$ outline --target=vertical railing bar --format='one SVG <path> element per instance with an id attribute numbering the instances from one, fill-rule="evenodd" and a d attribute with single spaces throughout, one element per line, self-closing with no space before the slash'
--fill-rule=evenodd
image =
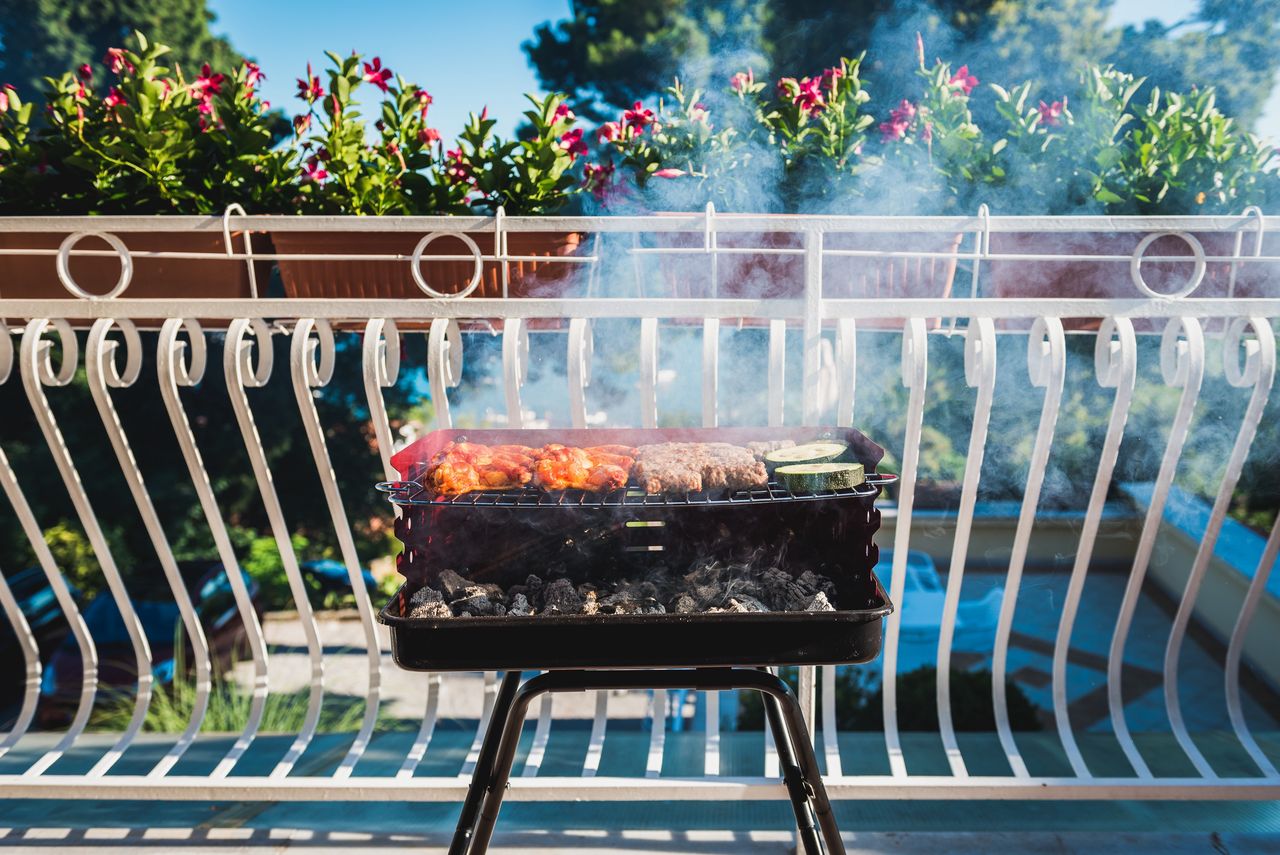
<path id="1" fill-rule="evenodd" d="M 63 348 L 61 370 L 55 374 L 52 367 L 51 343 L 42 339 L 50 323 L 48 319 L 32 319 L 25 328 L 21 343 L 21 376 L 28 400 L 86 534 L 97 557 L 129 637 L 137 669 L 137 693 L 129 726 L 86 775 L 93 778 L 103 776 L 130 746 L 143 725 L 150 701 L 154 676 L 151 669 L 150 648 L 119 571 L 43 390 L 42 385 L 67 385 L 74 375 L 78 349 L 74 332 L 65 320 L 53 320 Z"/>
<path id="2" fill-rule="evenodd" d="M 540 769 L 548 741 L 553 711 L 550 692 L 543 696 L 540 702 L 538 718 L 533 738 L 522 771 L 522 777 L 536 777 Z"/>
<path id="3" fill-rule="evenodd" d="M 830 777 L 838 777 L 843 774 L 838 741 L 838 724 L 836 714 L 836 698 L 837 670 L 836 666 L 823 666 L 821 669 L 823 694 L 821 707 L 823 742 L 823 751 L 826 762 L 825 776 Z"/>
<path id="4" fill-rule="evenodd" d="M 702 427 L 715 428 L 718 423 L 718 402 L 720 339 L 720 320 L 716 318 L 705 318 L 703 322 L 702 355 Z"/>
<path id="5" fill-rule="evenodd" d="M 191 644 L 194 659 L 196 692 L 188 725 L 170 750 L 148 773 L 148 777 L 162 777 L 174 766 L 197 736 L 206 714 L 211 690 L 212 672 L 207 639 L 148 491 L 109 392 L 108 386 L 130 387 L 137 379 L 141 365 L 141 341 L 132 321 L 101 319 L 94 323 L 89 334 L 86 356 L 86 367 L 88 386 L 120 468 L 175 600 L 183 627 Z M 120 345 L 106 338 L 115 324 L 120 326 L 127 354 L 126 366 L 122 375 L 114 359 Z M 175 682 L 186 675 L 174 674 Z"/>
<path id="6" fill-rule="evenodd" d="M 907 772 L 898 729 L 896 696 L 897 658 L 904 598 L 912 512 L 919 457 L 927 373 L 927 335 L 922 318 L 909 318 L 904 327 L 902 353 L 902 382 L 909 390 L 897 516 L 895 529 L 890 598 L 895 607 L 887 622 L 883 647 L 883 714 L 886 744 L 892 776 L 905 777 Z"/>
<path id="7" fill-rule="evenodd" d="M 1264 775 L 1272 780 L 1280 776 L 1280 772 L 1263 751 L 1252 734 L 1244 715 L 1241 701 L 1239 676 L 1241 659 L 1248 631 L 1258 605 L 1266 590 L 1270 576 L 1280 554 L 1280 513 L 1275 520 L 1232 631 L 1224 664 L 1224 677 L 1228 714 L 1236 737 Z"/>
<path id="8" fill-rule="evenodd" d="M 722 757 L 721 751 L 720 708 L 720 694 L 717 690 L 700 693 L 701 700 L 705 705 L 704 709 L 705 727 L 704 760 L 704 775 L 712 776 L 721 774 Z"/>
<path id="9" fill-rule="evenodd" d="M 764 743 L 764 773 L 767 778 L 780 778 L 780 760 L 773 737 L 772 730 L 767 721 L 767 717 L 762 708 L 762 716 L 765 716 L 763 725 Z M 776 667 L 769 667 L 764 669 L 775 676 L 779 674 L 780 669 Z M 762 696 L 759 700 L 763 703 L 765 699 Z"/>
<path id="10" fill-rule="evenodd" d="M 196 320 L 175 319 L 164 321 L 157 346 L 157 379 L 163 401 L 203 514 L 209 526 L 220 561 L 228 577 L 238 613 L 248 639 L 254 674 L 250 706 L 244 729 L 227 753 L 210 773 L 210 778 L 221 778 L 227 775 L 255 738 L 262 719 L 269 690 L 269 678 L 265 637 L 212 489 L 211 484 L 178 392 L 178 385 L 193 386 L 202 380 L 206 363 L 206 350 L 203 332 Z M 190 345 L 177 341 L 177 333 L 186 327 Z M 182 360 L 189 347 L 191 356 L 190 364 Z"/>
<path id="11" fill-rule="evenodd" d="M 646 760 L 645 777 L 650 778 L 659 777 L 663 766 L 665 751 L 665 737 L 667 721 L 667 691 L 663 689 L 653 689 L 651 695 L 651 701 L 650 720 L 651 728 L 649 745 Z"/>
<path id="12" fill-rule="evenodd" d="M 1249 402 L 1230 454 L 1205 532 L 1202 536 L 1175 615 L 1166 647 L 1163 670 L 1165 703 L 1174 736 L 1200 774 L 1205 777 L 1216 778 L 1217 774 L 1191 738 L 1183 718 L 1178 688 L 1178 666 L 1182 645 L 1201 586 L 1269 396 L 1275 377 L 1276 346 L 1270 324 L 1262 317 L 1248 320 L 1239 319 L 1231 323 L 1224 336 L 1224 368 L 1228 382 L 1235 387 L 1253 386 Z M 1245 370 L 1241 371 L 1237 366 L 1238 352 L 1242 343 L 1248 351 Z M 1242 339 L 1246 326 L 1252 326 L 1257 340 L 1249 341 Z"/>
<path id="13" fill-rule="evenodd" d="M 657 396 L 656 392 L 658 364 L 658 320 L 654 318 L 642 318 L 640 326 L 639 382 L 640 392 L 641 422 L 643 428 L 656 428 L 658 423 L 657 414 Z"/>
<path id="14" fill-rule="evenodd" d="M 478 759 L 485 732 L 490 722 L 498 688 L 496 673 L 491 671 L 487 671 L 483 673 L 482 710 L 472 744 L 464 761 L 459 777 L 469 777 L 475 769 Z"/>
<path id="15" fill-rule="evenodd" d="M 1136 379 L 1136 342 L 1132 322 L 1126 318 L 1117 317 L 1105 320 L 1097 334 L 1095 353 L 1096 372 L 1100 386 L 1117 388 L 1088 504 L 1061 614 L 1054 646 L 1052 670 L 1052 690 L 1055 722 L 1063 748 L 1076 776 L 1092 777 L 1081 753 L 1070 724 L 1067 690 L 1067 663 L 1073 629 L 1126 424 Z M 1113 332 L 1119 335 L 1119 341 L 1112 340 Z"/>
<path id="16" fill-rule="evenodd" d="M 608 721 L 608 691 L 597 691 L 595 710 L 586 754 L 584 760 L 582 777 L 593 777 L 598 773 Z"/>
<path id="17" fill-rule="evenodd" d="M 822 404 L 819 392 L 821 369 L 822 319 L 822 256 L 824 232 L 820 229 L 812 229 L 805 232 L 805 263 L 803 342 L 803 399 L 802 424 L 809 426 L 817 425 L 820 418 Z"/>
<path id="18" fill-rule="evenodd" d="M 504 322 L 502 337 L 503 380 L 507 412 L 507 427 L 517 429 L 523 428 L 523 408 L 521 398 L 521 387 L 527 378 L 529 345 L 528 332 L 521 318 L 506 318 Z"/>
<path id="19" fill-rule="evenodd" d="M 997 627 L 992 666 L 992 688 L 996 729 L 1007 759 L 1016 777 L 1028 777 L 1029 773 L 1017 746 L 1009 720 L 1006 684 L 1008 649 L 1020 585 L 1058 418 L 1065 376 L 1066 359 L 1064 330 L 1058 317 L 1036 318 L 1028 338 L 1028 368 L 1032 385 L 1046 389 L 1018 522 L 1016 527 Z"/>
<path id="20" fill-rule="evenodd" d="M 837 382 L 837 400 L 836 425 L 843 427 L 853 426 L 856 385 L 857 345 L 856 320 L 852 318 L 842 318 L 837 320 L 835 367 Z"/>
<path id="21" fill-rule="evenodd" d="M 957 740 L 951 709 L 950 686 L 951 653 L 979 486 L 992 407 L 997 368 L 994 323 L 986 317 L 969 320 L 965 335 L 965 377 L 969 386 L 977 389 L 973 419 L 956 522 L 955 534 L 939 629 L 936 696 L 940 735 L 952 774 L 963 777 L 968 774 Z"/>
<path id="22" fill-rule="evenodd" d="M 337 779 L 349 777 L 367 748 L 377 721 L 381 692 L 381 650 L 370 596 L 364 581 L 359 558 L 321 425 L 312 390 L 323 388 L 332 379 L 335 345 L 331 328 L 326 321 L 300 319 L 295 327 L 291 347 L 291 378 L 299 412 L 346 569 L 364 634 L 368 663 L 367 693 L 363 720 L 351 747 L 332 775 Z M 319 339 L 310 338 L 313 328 Z"/>
<path id="23" fill-rule="evenodd" d="M 1124 712 L 1122 678 L 1125 646 L 1168 496 L 1199 393 L 1204 371 L 1204 344 L 1201 326 L 1196 318 L 1172 318 L 1165 328 L 1161 344 L 1161 366 L 1166 386 L 1181 386 L 1183 390 L 1143 524 L 1109 649 L 1107 673 L 1107 691 L 1110 716 L 1115 736 L 1138 777 L 1148 779 L 1153 776 L 1130 734 Z M 1186 342 L 1178 341 L 1179 329 Z"/>
<path id="24" fill-rule="evenodd" d="M 570 407 L 570 424 L 577 429 L 586 428 L 586 410 L 585 391 L 590 382 L 591 367 L 594 351 L 594 341 L 590 320 L 583 318 L 570 319 L 567 340 L 567 379 Z"/>
<path id="25" fill-rule="evenodd" d="M 769 321 L 768 378 L 768 392 L 767 413 L 768 425 L 772 427 L 781 426 L 784 420 L 785 407 L 786 321 L 781 319 L 773 319 Z"/>
<path id="26" fill-rule="evenodd" d="M 273 357 L 270 329 L 259 319 L 239 319 L 232 322 L 228 329 L 224 354 L 224 373 L 227 390 L 281 559 L 304 633 L 310 664 L 310 687 L 307 711 L 299 733 L 284 756 L 270 773 L 271 778 L 286 778 L 310 743 L 318 725 L 324 693 L 323 681 L 324 669 L 323 652 L 312 608 L 269 467 L 248 399 L 246 387 L 264 387 L 270 376 Z M 245 340 L 245 335 L 251 328 L 254 334 L 258 356 L 256 371 L 253 362 L 254 343 Z"/>
<path id="27" fill-rule="evenodd" d="M 455 319 L 436 318 L 431 321 L 428 337 L 428 354 L 427 367 L 431 399 L 435 412 L 435 426 L 438 430 L 451 428 L 453 424 L 447 393 L 447 388 L 458 388 L 462 379 L 462 363 L 463 349 L 459 326 Z"/>
<path id="28" fill-rule="evenodd" d="M 427 697 L 421 726 L 402 765 L 396 775 L 397 779 L 405 779 L 412 778 L 417 767 L 425 755 L 433 735 L 438 716 L 439 696 L 442 679 L 440 674 L 432 673 L 427 676 Z"/>

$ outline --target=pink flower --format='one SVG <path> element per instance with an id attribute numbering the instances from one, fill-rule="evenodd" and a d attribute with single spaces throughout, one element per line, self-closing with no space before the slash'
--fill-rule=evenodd
<path id="1" fill-rule="evenodd" d="M 643 133 L 645 127 L 653 123 L 654 117 L 652 110 L 643 108 L 641 102 L 636 101 L 632 109 L 625 112 L 622 121 L 622 126 L 636 129 L 638 132 Z"/>
<path id="2" fill-rule="evenodd" d="M 419 112 L 424 120 L 429 108 L 433 103 L 433 97 L 425 90 L 420 88 L 415 91 L 415 96 L 418 101 L 419 107 Z"/>
<path id="3" fill-rule="evenodd" d="M 822 79 L 805 77 L 799 80 L 789 77 L 780 79 L 776 87 L 780 96 L 788 100 L 794 105 L 810 115 L 817 115 L 825 109 L 826 103 L 821 90 Z"/>
<path id="4" fill-rule="evenodd" d="M 743 92 L 754 86 L 754 77 L 752 69 L 749 69 L 745 72 L 739 72 L 733 75 L 730 80 L 730 87 L 737 92 Z"/>
<path id="5" fill-rule="evenodd" d="M 419 131 L 418 136 L 419 141 L 428 144 L 437 142 L 441 139 L 441 135 L 437 129 L 427 127 Z"/>
<path id="6" fill-rule="evenodd" d="M 1047 104 L 1042 100 L 1039 101 L 1038 109 L 1040 123 L 1047 126 L 1057 126 L 1061 124 L 1061 118 L 1066 106 L 1066 100 L 1065 96 L 1061 101 L 1055 101 L 1051 104 Z"/>
<path id="7" fill-rule="evenodd" d="M 709 110 L 701 103 L 695 103 L 692 108 L 689 115 L 691 121 L 708 124 L 709 116 Z"/>
<path id="8" fill-rule="evenodd" d="M 303 170 L 303 177 L 308 180 L 318 183 L 328 178 L 328 174 L 321 164 L 318 157 L 314 156 L 306 160 Z"/>
<path id="9" fill-rule="evenodd" d="M 588 189 L 599 199 L 603 199 L 607 194 L 613 178 L 615 168 L 613 164 L 610 162 L 597 164 L 589 163 L 584 165 L 584 186 Z"/>
<path id="10" fill-rule="evenodd" d="M 933 137 L 932 128 L 932 123 L 927 121 L 923 123 L 921 135 L 922 140 L 927 143 L 931 143 Z"/>
<path id="11" fill-rule="evenodd" d="M 837 83 L 845 75 L 841 67 L 831 67 L 824 70 L 822 74 L 822 80 L 823 86 L 834 90 Z"/>
<path id="12" fill-rule="evenodd" d="M 131 73 L 135 71 L 135 67 L 131 64 L 125 56 L 124 50 L 120 48 L 109 48 L 103 60 L 114 74 L 120 74 L 121 70 L 125 68 Z"/>
<path id="13" fill-rule="evenodd" d="M 879 125 L 879 130 L 881 134 L 881 142 L 885 143 L 899 140 L 904 137 L 909 127 L 909 123 L 893 120 L 895 121 L 883 122 Z"/>
<path id="14" fill-rule="evenodd" d="M 245 61 L 244 66 L 246 69 L 246 86 L 251 90 L 257 87 L 260 82 L 267 79 L 265 75 L 256 63 Z"/>
<path id="15" fill-rule="evenodd" d="M 307 78 L 297 80 L 298 97 L 310 103 L 324 97 L 325 93 L 318 77 L 312 74 L 311 66 L 308 62 L 307 69 Z"/>
<path id="16" fill-rule="evenodd" d="M 0 115 L 9 111 L 9 97 L 7 91 L 0 90 Z"/>
<path id="17" fill-rule="evenodd" d="M 113 109 L 126 103 L 125 99 L 116 87 L 112 87 L 103 102 L 108 109 Z"/>
<path id="18" fill-rule="evenodd" d="M 78 75 L 81 80 L 87 81 L 91 79 L 92 75 L 92 67 L 87 63 L 83 63 L 78 69 Z"/>
<path id="19" fill-rule="evenodd" d="M 597 130 L 599 141 L 604 142 L 608 142 L 616 140 L 623 136 L 623 130 L 622 125 L 618 122 L 607 122 Z"/>
<path id="20" fill-rule="evenodd" d="M 364 73 L 363 77 L 364 81 L 369 82 L 384 92 L 388 91 L 388 86 L 387 81 L 391 79 L 392 73 L 389 69 L 383 68 L 379 57 L 374 57 L 371 63 L 363 63 Z"/>
<path id="21" fill-rule="evenodd" d="M 669 179 L 683 177 L 688 174 L 686 171 L 675 168 L 666 168 L 655 171 L 653 174 L 654 177 Z"/>
<path id="22" fill-rule="evenodd" d="M 471 173 L 469 165 L 464 160 L 460 148 L 446 152 L 446 160 L 447 166 L 445 171 L 446 175 L 452 183 L 460 183 L 475 184 L 475 178 Z"/>
<path id="23" fill-rule="evenodd" d="M 977 78 L 969 73 L 968 65 L 962 65 L 951 78 L 949 82 L 951 86 L 960 88 L 965 96 L 969 95 L 979 82 Z"/>
<path id="24" fill-rule="evenodd" d="M 562 103 L 557 106 L 554 115 L 554 120 L 558 122 L 561 121 L 567 121 L 571 122 L 577 119 L 575 115 L 566 103 Z"/>
<path id="25" fill-rule="evenodd" d="M 903 99 L 900 103 L 898 107 L 891 111 L 891 120 L 895 122 L 900 122 L 904 124 L 909 124 L 914 118 L 916 114 L 916 107 L 909 100 Z"/>
<path id="26" fill-rule="evenodd" d="M 312 122 L 312 118 L 310 114 L 304 114 L 293 117 L 293 125 L 295 134 L 300 135 L 309 129 Z"/>
<path id="27" fill-rule="evenodd" d="M 221 86 L 225 79 L 225 74 L 213 74 L 209 64 L 205 63 L 202 67 L 200 75 L 192 85 L 191 92 L 193 97 L 202 98 L 207 102 L 213 95 L 221 93 Z"/>
<path id="28" fill-rule="evenodd" d="M 581 154 L 586 154 L 588 151 L 588 147 L 585 141 L 583 141 L 583 131 L 580 127 L 569 131 L 560 136 L 558 143 L 563 150 L 568 153 L 571 159 Z"/>

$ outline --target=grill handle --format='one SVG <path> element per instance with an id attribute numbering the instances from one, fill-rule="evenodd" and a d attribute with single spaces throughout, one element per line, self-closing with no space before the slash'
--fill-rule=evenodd
<path id="1" fill-rule="evenodd" d="M 392 501 L 400 500 L 407 501 L 422 493 L 424 489 L 420 483 L 411 480 L 403 481 L 387 481 L 375 483 L 375 489 L 388 495 Z"/>

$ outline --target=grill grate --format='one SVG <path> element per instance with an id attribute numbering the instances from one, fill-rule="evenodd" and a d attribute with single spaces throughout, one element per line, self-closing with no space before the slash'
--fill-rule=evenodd
<path id="1" fill-rule="evenodd" d="M 553 507 L 557 508 L 664 507 L 695 505 L 727 506 L 787 502 L 798 502 L 875 496 L 880 488 L 896 480 L 896 476 L 871 473 L 863 484 L 852 488 L 826 491 L 793 493 L 774 481 L 764 488 L 733 491 L 712 491 L 672 495 L 664 494 L 652 495 L 632 486 L 604 493 L 575 490 L 552 492 L 531 488 L 471 492 L 452 497 L 431 497 L 418 482 L 388 482 L 378 485 L 381 490 L 390 494 L 391 501 L 400 505 L 414 505 L 484 507 Z"/>

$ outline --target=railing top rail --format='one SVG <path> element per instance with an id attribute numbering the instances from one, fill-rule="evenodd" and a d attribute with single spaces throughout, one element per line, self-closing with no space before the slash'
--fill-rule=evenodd
<path id="1" fill-rule="evenodd" d="M 484 318 L 740 318 L 804 320 L 804 301 L 796 299 L 749 299 L 603 298 L 555 299 L 525 298 L 411 299 L 259 299 L 224 300 L 202 299 L 135 299 L 87 300 L 70 298 L 54 300 L 0 300 L 0 316 L 32 318 L 45 317 L 66 319 L 192 317 L 222 320 L 249 318 L 348 320 L 374 318 L 405 320 L 429 318 L 479 319 Z M 944 314 L 949 317 L 1016 319 L 1040 317 L 1079 318 L 1129 317 L 1134 318 L 1280 318 L 1280 298 L 1180 299 L 954 298 L 945 301 L 929 298 L 865 299 L 824 299 L 821 304 L 821 318 L 926 318 Z"/>
<path id="2" fill-rule="evenodd" d="M 1156 232 L 1165 231 L 1230 232 L 1280 229 L 1280 217 L 1243 215 L 1215 216 L 920 216 L 906 216 L 689 213 L 685 214 L 621 216 L 503 216 L 500 223 L 503 231 L 703 232 L 709 227 L 723 233 L 771 231 L 784 232 L 970 232 L 1011 233 L 1036 232 Z M 221 233 L 225 225 L 232 230 L 270 230 L 284 232 L 352 232 L 497 231 L 499 218 L 484 216 L 305 216 L 283 215 L 217 216 L 123 215 L 119 216 L 28 216 L 0 217 L 0 233 L 89 231 L 130 232 L 184 231 Z"/>

